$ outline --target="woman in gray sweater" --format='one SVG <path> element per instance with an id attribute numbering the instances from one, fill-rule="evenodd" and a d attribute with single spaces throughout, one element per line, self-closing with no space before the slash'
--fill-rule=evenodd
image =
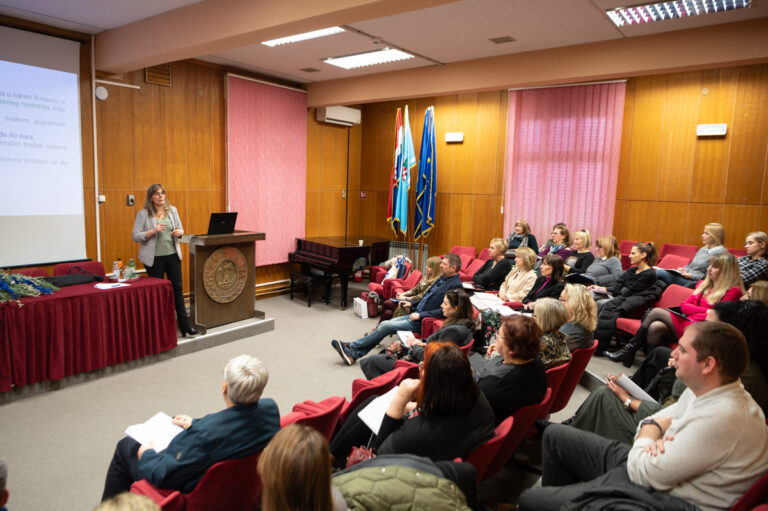
<path id="1" fill-rule="evenodd" d="M 589 265 L 583 275 L 593 279 L 594 284 L 607 287 L 614 284 L 623 271 L 619 257 L 620 253 L 618 243 L 614 236 L 610 235 L 601 237 L 596 241 L 597 251 L 597 257 L 591 265 Z"/>
<path id="2" fill-rule="evenodd" d="M 695 288 L 696 284 L 706 276 L 707 269 L 710 259 L 713 255 L 728 253 L 724 246 L 725 240 L 725 231 L 723 226 L 718 223 L 710 223 L 704 226 L 704 231 L 701 236 L 704 246 L 700 248 L 690 263 L 682 267 L 678 268 L 676 273 L 671 272 L 660 268 L 656 269 L 657 279 L 662 281 L 667 284 L 676 284 L 690 288 Z"/>

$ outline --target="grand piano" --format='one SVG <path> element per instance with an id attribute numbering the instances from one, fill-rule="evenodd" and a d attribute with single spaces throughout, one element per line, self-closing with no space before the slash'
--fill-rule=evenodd
<path id="1" fill-rule="evenodd" d="M 310 269 L 320 270 L 328 274 L 338 274 L 341 288 L 341 309 L 347 308 L 347 295 L 349 275 L 351 274 L 354 261 L 361 257 L 366 258 L 374 264 L 387 258 L 388 239 L 362 236 L 358 237 L 316 237 L 303 239 L 296 238 L 296 251 L 289 254 L 289 262 L 302 264 L 302 270 L 306 272 Z M 361 246 L 359 240 L 363 241 Z"/>

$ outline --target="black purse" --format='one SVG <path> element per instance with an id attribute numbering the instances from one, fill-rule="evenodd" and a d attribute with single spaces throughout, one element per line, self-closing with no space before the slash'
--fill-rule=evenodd
<path id="1" fill-rule="evenodd" d="M 73 266 L 70 270 L 69 274 L 50 277 L 44 277 L 48 282 L 58 287 L 62 287 L 88 283 L 96 281 L 102 281 L 103 277 L 96 275 L 89 271 L 84 269 L 79 266 Z"/>

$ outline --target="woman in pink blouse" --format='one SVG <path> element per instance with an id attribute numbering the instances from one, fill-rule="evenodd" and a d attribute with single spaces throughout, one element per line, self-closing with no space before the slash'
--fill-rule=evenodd
<path id="1" fill-rule="evenodd" d="M 693 294 L 681 304 L 680 311 L 673 311 L 661 308 L 654 308 L 644 319 L 640 328 L 632 339 L 620 350 L 610 353 L 606 353 L 606 357 L 614 361 L 620 361 L 627 367 L 631 366 L 637 350 L 647 343 L 646 354 L 657 346 L 669 344 L 677 341 L 682 335 L 686 327 L 692 323 L 704 320 L 708 310 L 721 301 L 737 301 L 745 292 L 738 264 L 734 256 L 729 253 L 712 255 L 708 266 L 705 279 L 699 282 Z"/>

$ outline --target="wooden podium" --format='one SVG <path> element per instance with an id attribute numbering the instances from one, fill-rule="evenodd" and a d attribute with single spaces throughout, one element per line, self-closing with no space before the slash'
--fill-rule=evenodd
<path id="1" fill-rule="evenodd" d="M 182 237 L 181 241 L 190 245 L 191 320 L 193 324 L 204 329 L 222 325 L 254 317 L 255 287 L 255 241 L 266 239 L 264 233 L 237 230 L 233 233 L 221 235 L 194 235 Z"/>

